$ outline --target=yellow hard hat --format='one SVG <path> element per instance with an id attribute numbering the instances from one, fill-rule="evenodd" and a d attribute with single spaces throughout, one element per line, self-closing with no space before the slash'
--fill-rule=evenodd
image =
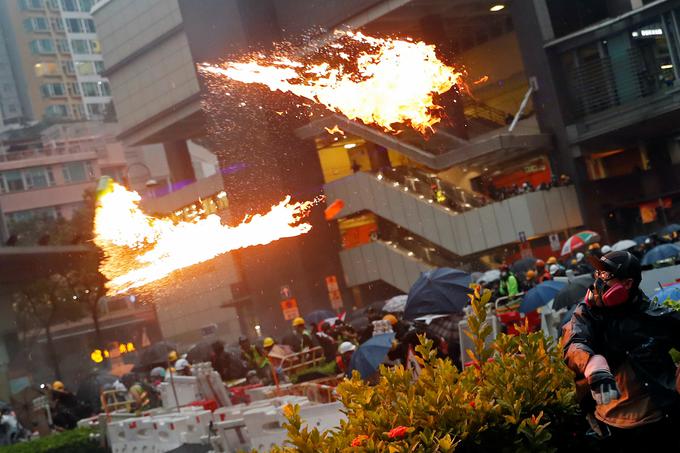
<path id="1" fill-rule="evenodd" d="M 391 314 L 388 314 L 383 317 L 384 322 L 385 321 L 388 321 L 392 326 L 396 325 L 398 321 L 396 317 L 395 316 Z"/>
<path id="2" fill-rule="evenodd" d="M 263 347 L 265 347 L 265 348 L 274 346 L 275 342 L 272 337 L 266 337 L 263 341 Z"/>
<path id="3" fill-rule="evenodd" d="M 556 264 L 557 264 L 557 258 L 553 256 L 549 257 L 546 263 L 549 265 Z"/>
<path id="4" fill-rule="evenodd" d="M 305 324 L 305 322 L 303 318 L 301 317 L 296 317 L 292 322 L 292 326 L 295 327 L 300 326 L 304 326 Z"/>
<path id="5" fill-rule="evenodd" d="M 173 350 L 168 353 L 168 361 L 172 363 L 176 362 L 178 360 L 178 356 L 177 351 Z"/>
<path id="6" fill-rule="evenodd" d="M 53 390 L 62 391 L 64 391 L 65 387 L 62 381 L 57 380 L 53 382 L 52 387 Z"/>

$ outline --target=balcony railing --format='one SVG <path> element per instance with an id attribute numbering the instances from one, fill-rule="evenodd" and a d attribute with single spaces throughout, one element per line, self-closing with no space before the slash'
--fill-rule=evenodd
<path id="1" fill-rule="evenodd" d="M 605 111 L 614 107 L 627 104 L 669 90 L 677 85 L 673 72 L 671 64 L 666 65 L 655 59 L 646 59 L 638 49 L 630 49 L 621 56 L 613 57 L 608 56 L 584 63 L 577 67 L 567 71 L 567 77 L 572 110 L 576 117 L 583 117 Z"/>
<path id="2" fill-rule="evenodd" d="M 69 155 L 95 152 L 99 156 L 106 152 L 106 147 L 103 145 L 83 145 L 78 144 L 65 147 L 57 147 L 35 148 L 26 150 L 12 151 L 4 153 L 0 153 L 0 162 L 14 162 L 24 160 L 48 157 Z"/>

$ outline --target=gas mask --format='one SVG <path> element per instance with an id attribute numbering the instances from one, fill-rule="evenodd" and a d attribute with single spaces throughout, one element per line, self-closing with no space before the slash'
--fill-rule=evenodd
<path id="1" fill-rule="evenodd" d="M 622 304 L 628 300 L 630 292 L 623 284 L 617 282 L 610 286 L 605 280 L 598 278 L 588 290 L 585 299 L 588 305 L 598 307 L 614 307 Z"/>

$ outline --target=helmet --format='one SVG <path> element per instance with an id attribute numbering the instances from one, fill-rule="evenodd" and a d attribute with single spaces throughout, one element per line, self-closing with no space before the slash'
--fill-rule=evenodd
<path id="1" fill-rule="evenodd" d="M 65 387 L 62 381 L 57 380 L 52 383 L 52 389 L 58 391 L 64 391 Z"/>
<path id="2" fill-rule="evenodd" d="M 263 341 L 263 347 L 265 347 L 265 348 L 274 346 L 275 342 L 272 337 L 266 337 Z"/>
<path id="3" fill-rule="evenodd" d="M 165 369 L 161 367 L 154 367 L 150 372 L 150 376 L 153 377 L 158 377 L 163 378 L 165 375 Z"/>
<path id="4" fill-rule="evenodd" d="M 338 349 L 339 354 L 343 354 L 356 350 L 356 346 L 352 343 L 348 341 L 344 341 L 346 342 L 341 343 Z"/>
<path id="5" fill-rule="evenodd" d="M 589 245 L 588 250 L 592 250 L 599 249 L 601 248 L 599 243 L 596 242 Z"/>
<path id="6" fill-rule="evenodd" d="M 301 317 L 296 317 L 292 322 L 292 326 L 295 327 L 300 326 L 304 326 L 305 324 L 305 320 Z"/>
<path id="7" fill-rule="evenodd" d="M 526 279 L 529 280 L 530 280 L 536 277 L 536 271 L 532 270 L 528 270 L 526 273 Z"/>
<path id="8" fill-rule="evenodd" d="M 559 271 L 559 266 L 556 264 L 552 264 L 549 269 L 550 274 L 553 275 Z"/>
<path id="9" fill-rule="evenodd" d="M 175 362 L 175 370 L 179 372 L 185 369 L 186 368 L 190 367 L 190 366 L 189 362 L 185 359 L 180 359 Z"/>
<path id="10" fill-rule="evenodd" d="M 580 252 L 579 251 L 576 255 L 576 258 L 577 262 L 581 262 L 584 258 L 584 254 Z"/>
<path id="11" fill-rule="evenodd" d="M 603 255 L 608 253 L 612 251 L 612 248 L 608 245 L 604 245 L 601 249 L 601 251 Z"/>
<path id="12" fill-rule="evenodd" d="M 546 264 L 543 260 L 539 259 L 538 259 L 535 264 L 536 268 L 540 269 L 545 268 L 545 264 Z"/>
<path id="13" fill-rule="evenodd" d="M 178 357 L 177 351 L 173 350 L 168 353 L 168 360 L 169 362 L 173 362 L 177 361 Z"/>
<path id="14" fill-rule="evenodd" d="M 549 265 L 553 265 L 558 263 L 557 258 L 553 256 L 549 257 L 546 263 Z"/>
<path id="15" fill-rule="evenodd" d="M 392 326 L 396 325 L 398 321 L 396 317 L 395 316 L 391 314 L 388 314 L 383 317 L 384 322 L 385 321 L 388 321 Z"/>

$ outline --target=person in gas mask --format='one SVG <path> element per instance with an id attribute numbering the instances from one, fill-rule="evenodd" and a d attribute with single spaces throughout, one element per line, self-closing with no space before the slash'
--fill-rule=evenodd
<path id="1" fill-rule="evenodd" d="M 654 451 L 653 444 L 667 447 L 662 451 L 680 451 L 680 438 L 672 427 L 679 421 L 678 412 L 680 401 L 675 382 L 676 368 L 669 354 L 671 348 L 680 348 L 680 313 L 650 301 L 640 289 L 641 269 L 639 260 L 629 252 L 617 251 L 590 260 L 595 270 L 596 280 L 563 329 L 564 358 L 567 365 L 575 374 L 577 396 L 592 428 L 591 434 L 602 440 L 603 451 Z"/>

